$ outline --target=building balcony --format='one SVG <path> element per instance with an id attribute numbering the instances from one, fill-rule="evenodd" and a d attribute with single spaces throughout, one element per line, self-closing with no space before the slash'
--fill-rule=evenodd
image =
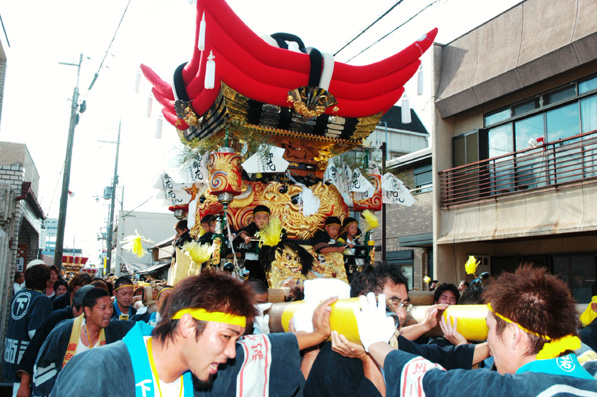
<path id="1" fill-rule="evenodd" d="M 507 196 L 526 195 L 552 189 L 563 189 L 580 185 L 597 183 L 597 130 L 583 134 L 485 160 L 442 171 L 439 174 L 441 202 L 441 209 L 446 210 L 456 207 L 467 206 L 490 200 L 494 201 Z"/>

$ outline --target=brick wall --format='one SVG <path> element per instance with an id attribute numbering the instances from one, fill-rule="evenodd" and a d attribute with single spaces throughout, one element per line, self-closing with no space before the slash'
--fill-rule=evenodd
<path id="1" fill-rule="evenodd" d="M 4 251 L 0 257 L 1 272 L 3 276 L 1 281 L 0 290 L 0 298 L 2 302 L 10 302 L 13 294 L 13 279 L 16 269 L 18 243 L 22 220 L 22 201 L 15 201 L 11 219 L 2 226 L 3 235 L 0 240 L 3 245 L 0 251 Z M 10 186 L 10 188 L 15 193 L 11 201 L 17 196 L 21 194 L 21 189 L 24 178 L 24 173 L 22 167 L 18 164 L 12 165 L 4 165 L 0 166 L 0 181 Z M 9 315 L 10 305 L 4 304 L 0 313 L 0 319 L 1 323 L 0 332 L 0 351 L 4 351 L 4 337 Z M 7 246 L 8 250 L 3 250 Z"/>
<path id="2" fill-rule="evenodd" d="M 17 195 L 21 195 L 21 188 L 24 181 L 24 172 L 20 164 L 14 164 L 12 165 L 0 165 L 0 181 L 4 182 L 10 185 Z"/>
<path id="3" fill-rule="evenodd" d="M 430 233 L 432 232 L 432 208 L 433 192 L 427 192 L 414 195 L 417 202 L 410 207 L 399 205 L 386 205 L 386 252 L 409 250 L 413 250 L 413 290 L 427 290 L 427 285 L 423 282 L 423 278 L 427 275 L 427 266 L 429 259 L 429 255 L 426 248 L 412 247 L 400 247 L 399 242 L 399 237 Z M 376 215 L 380 222 L 380 227 L 373 230 L 373 237 L 378 247 L 382 244 L 382 213 L 377 211 Z M 375 254 L 381 259 L 381 254 L 379 251 Z"/>

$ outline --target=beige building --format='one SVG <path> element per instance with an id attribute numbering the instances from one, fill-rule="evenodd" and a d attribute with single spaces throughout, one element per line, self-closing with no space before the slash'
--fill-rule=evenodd
<path id="1" fill-rule="evenodd" d="M 436 45 L 433 52 L 434 82 L 436 89 L 433 142 L 434 211 L 433 216 L 435 278 L 451 283 L 467 277 L 463 267 L 469 255 L 477 255 L 483 259 L 483 269 L 495 275 L 515 268 L 519 263 L 529 262 L 548 267 L 550 271 L 566 280 L 579 303 L 590 300 L 591 286 L 597 275 L 597 27 L 597 2 L 590 0 L 527 0 L 447 45 Z"/>

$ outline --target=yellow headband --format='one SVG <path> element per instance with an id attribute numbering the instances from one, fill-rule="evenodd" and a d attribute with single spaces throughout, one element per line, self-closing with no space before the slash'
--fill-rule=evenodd
<path id="1" fill-rule="evenodd" d="M 189 308 L 178 311 L 171 319 L 176 320 L 181 319 L 184 314 L 190 314 L 194 318 L 198 320 L 224 323 L 233 325 L 237 325 L 242 327 L 246 327 L 246 317 L 227 313 L 219 312 L 208 312 L 207 310 L 200 308 Z"/>
<path id="2" fill-rule="evenodd" d="M 120 287 L 114 289 L 113 292 L 115 292 L 119 289 L 127 287 L 133 287 L 134 289 L 134 284 L 126 284 L 119 286 Z"/>
<path id="3" fill-rule="evenodd" d="M 542 335 L 527 329 L 519 324 L 496 312 L 492 308 L 490 303 L 487 303 L 488 308 L 492 313 L 506 322 L 515 325 L 524 331 L 548 341 L 536 355 L 536 360 L 550 359 L 558 357 L 563 352 L 567 350 L 575 350 L 581 347 L 581 343 L 578 337 L 571 335 L 567 335 L 559 339 L 552 339 L 546 335 Z"/>
<path id="4" fill-rule="evenodd" d="M 258 211 L 254 213 L 253 216 L 254 216 L 260 213 L 265 213 L 269 215 L 271 215 L 270 212 L 264 211 Z"/>
<path id="5" fill-rule="evenodd" d="M 156 298 L 156 300 L 159 300 L 159 298 L 162 292 L 166 290 L 171 290 L 174 288 L 170 287 L 166 287 L 161 289 L 160 290 L 157 295 Z"/>

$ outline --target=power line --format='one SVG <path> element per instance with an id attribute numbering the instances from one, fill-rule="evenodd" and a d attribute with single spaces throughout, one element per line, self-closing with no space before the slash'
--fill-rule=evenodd
<path id="1" fill-rule="evenodd" d="M 412 20 L 431 6 L 439 2 L 439 0 L 435 0 L 419 11 L 407 20 L 386 34 L 358 53 L 346 61 L 346 63 L 350 61 L 363 53 L 369 49 L 373 46 L 378 43 L 397 30 Z"/>
<path id="2" fill-rule="evenodd" d="M 364 33 L 370 28 L 382 19 L 397 6 L 403 2 L 403 0 L 402 0 L 397 1 L 397 2 L 381 15 L 373 22 L 363 30 L 345 44 L 338 50 L 332 55 L 335 56 L 345 48 L 348 46 Z"/>
<path id="3" fill-rule="evenodd" d="M 116 29 L 102 60 L 99 66 L 98 70 L 95 74 L 91 83 L 88 89 L 89 92 L 92 88 L 97 79 L 105 61 L 106 57 L 107 57 L 111 47 L 114 42 L 120 27 L 129 7 L 131 0 L 128 0 L 127 4 L 120 20 Z"/>

